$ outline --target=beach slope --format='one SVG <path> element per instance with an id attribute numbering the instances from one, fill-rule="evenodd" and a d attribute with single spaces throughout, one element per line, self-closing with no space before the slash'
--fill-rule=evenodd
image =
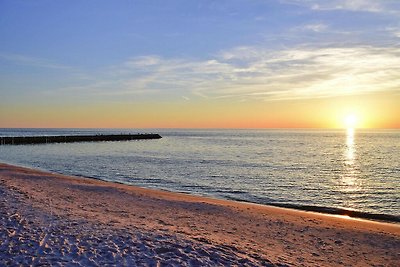
<path id="1" fill-rule="evenodd" d="M 400 266 L 400 225 L 374 222 L 253 204 L 221 200 L 148 189 L 85 178 L 54 174 L 0 163 L 0 241 L 0 265 L 28 265 L 51 264 L 92 266 L 109 264 L 124 266 L 291 266 Z"/>

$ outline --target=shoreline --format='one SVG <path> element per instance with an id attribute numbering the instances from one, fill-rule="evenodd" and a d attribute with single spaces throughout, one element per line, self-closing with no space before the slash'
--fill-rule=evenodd
<path id="1" fill-rule="evenodd" d="M 363 220 L 400 225 L 400 217 L 398 216 L 388 214 L 372 213 L 358 211 L 341 208 L 329 207 L 310 205 L 306 205 L 286 203 L 277 203 L 269 202 L 264 204 L 262 203 L 258 203 L 232 198 L 228 200 L 249 203 L 277 207 L 287 209 L 297 210 L 307 212 L 312 212 L 320 214 L 335 216 L 341 216 L 347 218 Z"/>
<path id="2" fill-rule="evenodd" d="M 195 196 L 220 200 L 235 201 L 233 202 L 246 203 L 263 206 L 276 207 L 286 209 L 295 210 L 320 214 L 334 216 L 341 216 L 344 218 L 348 218 L 362 220 L 400 225 L 400 216 L 390 215 L 392 214 L 373 213 L 334 207 L 311 205 L 307 205 L 287 203 L 273 203 L 275 202 L 259 203 L 250 201 L 231 197 L 226 198 L 210 195 L 193 194 L 189 192 L 176 191 L 165 189 L 142 187 L 117 181 L 111 181 L 93 177 L 86 177 L 77 175 L 73 175 L 72 176 L 86 179 L 92 179 L 96 181 L 100 181 L 113 184 L 118 184 L 135 187 L 152 190 L 156 190 L 168 192 Z M 55 171 L 51 171 L 44 169 L 25 165 L 6 162 L 0 162 L 0 165 L 3 164 L 34 170 L 51 173 L 51 174 L 71 176 L 71 175 L 65 174 Z"/>
<path id="3" fill-rule="evenodd" d="M 52 259 L 76 262 L 83 265 L 93 262 L 99 264 L 110 262 L 126 262 L 130 260 L 150 266 L 162 265 L 211 266 L 218 264 L 228 264 L 248 266 L 291 266 L 374 265 L 396 266 L 400 259 L 398 251 L 400 244 L 400 225 L 355 219 L 249 203 L 217 199 L 159 190 L 143 188 L 89 178 L 62 175 L 0 163 L 0 190 L 4 200 L 2 207 L 7 215 L 2 220 L 3 225 L 11 225 L 7 232 L 2 232 L 2 238 L 15 242 L 33 242 L 31 246 L 41 253 L 33 259 L 22 251 L 16 253 L 20 258 L 10 258 L 16 262 L 44 262 L 51 263 Z M 107 257 L 92 250 L 99 243 L 92 244 L 92 239 L 101 242 L 102 235 L 107 235 L 110 243 L 101 247 L 106 251 L 115 246 L 114 254 Z M 57 234 L 52 235 L 44 234 L 49 221 Z M 121 249 L 129 242 L 133 242 L 136 252 Z M 11 256 L 0 251 L 0 262 L 4 263 Z M 11 251 L 27 244 L 22 243 L 15 247 L 2 247 L 3 251 Z"/>

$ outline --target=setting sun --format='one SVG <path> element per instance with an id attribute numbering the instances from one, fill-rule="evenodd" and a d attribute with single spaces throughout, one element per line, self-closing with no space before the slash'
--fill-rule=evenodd
<path id="1" fill-rule="evenodd" d="M 345 117 L 344 121 L 346 128 L 355 128 L 357 125 L 359 120 L 357 116 L 354 114 L 350 114 Z"/>

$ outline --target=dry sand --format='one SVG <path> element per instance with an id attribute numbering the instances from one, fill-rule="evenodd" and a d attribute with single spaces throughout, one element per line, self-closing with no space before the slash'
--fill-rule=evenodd
<path id="1" fill-rule="evenodd" d="M 131 266 L 400 266 L 400 225 L 373 222 L 253 204 L 219 200 L 182 194 L 146 189 L 90 179 L 53 174 L 30 169 L 0 164 L 0 194 L 2 201 L 0 205 L 0 265 L 52 265 L 101 266 L 108 265 Z"/>

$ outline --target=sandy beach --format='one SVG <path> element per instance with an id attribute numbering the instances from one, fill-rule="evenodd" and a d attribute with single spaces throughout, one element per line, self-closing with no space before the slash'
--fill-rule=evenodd
<path id="1" fill-rule="evenodd" d="M 0 222 L 1 226 L 0 265 L 51 265 L 102 266 L 106 265 L 129 266 L 400 266 L 400 225 L 361 220 L 254 204 L 212 199 L 184 194 L 153 190 L 85 178 L 60 175 L 0 163 Z"/>

